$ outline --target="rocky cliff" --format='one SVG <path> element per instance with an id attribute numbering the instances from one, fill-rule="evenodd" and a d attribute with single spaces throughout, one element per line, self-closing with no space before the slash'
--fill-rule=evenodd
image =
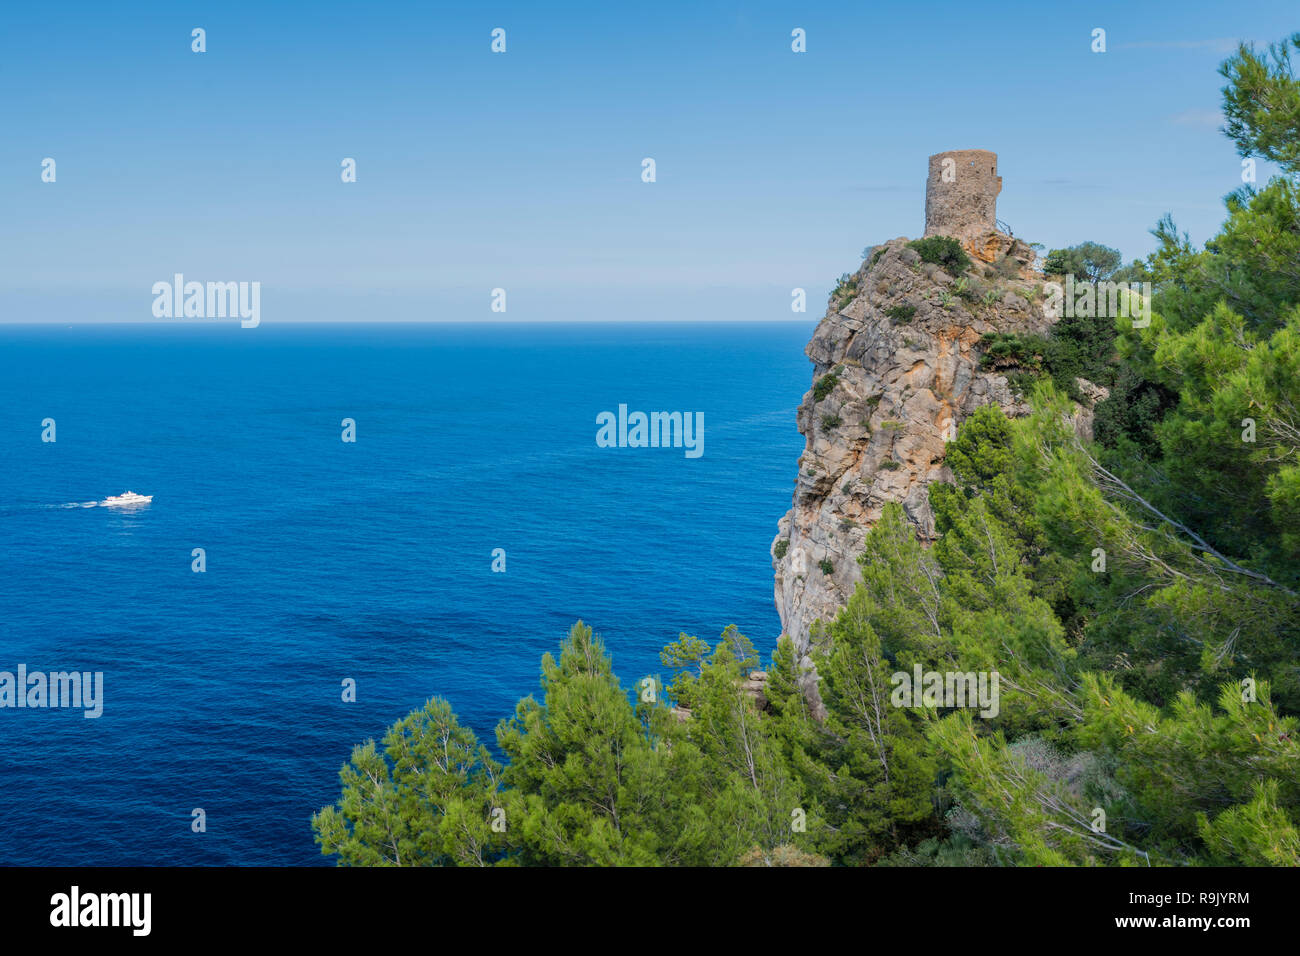
<path id="1" fill-rule="evenodd" d="M 990 332 L 1045 332 L 1049 325 L 1039 301 L 1041 278 L 1032 270 L 1033 253 L 1021 243 L 997 233 L 963 242 L 974 264 L 960 277 L 922 259 L 903 237 L 873 248 L 857 273 L 841 283 L 805 351 L 814 364 L 813 384 L 798 409 L 798 428 L 806 438 L 791 509 L 782 519 L 772 548 L 776 601 L 784 629 L 807 667 L 818 621 L 831 621 L 861 578 L 857 563 L 867 533 L 888 501 L 900 502 L 923 540 L 933 540 L 934 526 L 926 495 L 929 483 L 951 479 L 944 463 L 945 442 L 955 437 L 956 426 L 978 406 L 996 401 L 1010 416 L 1027 411 L 1000 372 L 981 367 L 980 336 Z M 821 706 L 811 672 L 805 686 L 815 707 Z"/>

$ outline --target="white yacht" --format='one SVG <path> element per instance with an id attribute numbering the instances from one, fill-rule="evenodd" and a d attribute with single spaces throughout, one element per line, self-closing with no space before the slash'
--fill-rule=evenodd
<path id="1" fill-rule="evenodd" d="M 147 496 L 137 494 L 128 490 L 123 495 L 111 496 L 103 500 L 99 505 L 107 507 L 137 505 L 151 502 L 153 495 Z"/>

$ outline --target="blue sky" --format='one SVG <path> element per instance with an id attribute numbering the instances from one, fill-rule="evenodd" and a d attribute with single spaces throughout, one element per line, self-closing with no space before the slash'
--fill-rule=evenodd
<path id="1" fill-rule="evenodd" d="M 950 148 L 996 150 L 1004 182 L 998 213 L 1021 237 L 1053 247 L 1094 239 L 1120 248 L 1127 260 L 1151 250 L 1150 227 L 1166 210 L 1201 243 L 1223 219 L 1221 197 L 1240 184 L 1240 160 L 1220 132 L 1218 64 L 1240 39 L 1267 43 L 1300 29 L 1295 3 L 1013 3 L 283 4 L 169 2 L 8 7 L 0 43 L 5 136 L 0 141 L 0 321 L 150 321 L 151 285 L 182 271 L 188 279 L 261 281 L 263 321 L 789 319 L 790 288 L 807 287 L 813 320 L 839 273 L 855 268 L 864 245 L 921 232 L 927 155 Z M 509 291 L 505 317 L 488 311 L 493 286 Z M 492 28 L 507 29 L 507 54 L 489 52 Z M 358 183 L 340 183 L 342 158 L 357 159 Z M 190 52 L 191 28 L 207 29 L 207 53 Z M 790 30 L 806 29 L 808 53 L 791 53 Z M 1107 53 L 1090 52 L 1092 28 L 1107 29 Z M 41 159 L 57 160 L 57 183 L 40 182 Z M 641 159 L 656 159 L 658 182 L 640 182 Z"/>

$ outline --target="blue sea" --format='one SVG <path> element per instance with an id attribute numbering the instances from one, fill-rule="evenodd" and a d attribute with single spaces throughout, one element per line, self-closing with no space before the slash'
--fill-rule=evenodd
<path id="1" fill-rule="evenodd" d="M 103 671 L 103 714 L 87 720 L 78 709 L 0 709 L 0 865 L 328 865 L 312 838 L 310 815 L 339 796 L 338 772 L 351 750 L 433 696 L 443 696 L 487 743 L 520 698 L 538 690 L 539 662 L 581 618 L 603 636 L 625 687 L 660 668 L 658 650 L 683 631 L 711 640 L 734 622 L 768 659 L 779 633 L 768 549 L 791 495 L 802 442 L 794 411 L 811 378 L 803 352 L 812 324 L 495 325 L 264 325 L 256 329 L 200 323 L 147 326 L 0 326 L 0 671 Z M 631 410 L 703 412 L 704 455 L 691 460 L 681 448 L 599 448 L 595 417 L 622 404 Z M 154 498 L 135 510 L 88 505 L 129 489 Z M 195 807 L 206 812 L 206 833 L 190 829 Z M 345 417 L 355 420 L 355 443 L 341 441 Z M 44 419 L 54 419 L 56 442 L 41 441 Z M 206 572 L 192 571 L 195 548 L 205 549 Z M 491 571 L 497 548 L 505 551 L 506 572 Z M 348 678 L 356 682 L 356 702 L 341 699 Z"/>

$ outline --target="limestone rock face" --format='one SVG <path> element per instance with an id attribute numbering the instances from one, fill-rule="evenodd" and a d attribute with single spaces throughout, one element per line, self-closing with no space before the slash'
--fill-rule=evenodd
<path id="1" fill-rule="evenodd" d="M 1076 404 L 1072 422 L 1075 432 L 1086 441 L 1092 441 L 1094 437 L 1095 406 L 1110 397 L 1110 390 L 1082 378 L 1075 378 L 1075 387 L 1084 399 L 1083 404 Z"/>
<path id="2" fill-rule="evenodd" d="M 1036 281 L 1020 278 L 1021 264 L 1032 270 L 1032 258 L 1004 269 L 1012 278 L 979 263 L 960 280 L 920 258 L 903 237 L 875 247 L 854 278 L 854 285 L 830 306 L 805 350 L 814 365 L 813 385 L 798 408 L 797 423 L 806 440 L 790 511 L 782 518 L 772 547 L 776 602 L 782 623 L 806 669 L 818 621 L 831 621 L 861 579 L 858 563 L 866 535 L 888 501 L 900 502 L 924 542 L 936 536 L 926 488 L 933 482 L 952 479 L 944 463 L 945 443 L 955 436 L 955 428 L 978 406 L 996 402 L 1011 417 L 1029 411 L 1001 373 L 980 368 L 980 337 L 986 332 L 1046 332 L 1051 324 L 1037 300 Z M 816 675 L 808 671 L 804 689 L 817 711 Z"/>
<path id="3" fill-rule="evenodd" d="M 1018 277 L 1027 280 L 1035 279 L 1038 274 L 1035 267 L 1036 253 L 1029 245 L 1020 240 L 996 230 L 992 230 L 969 236 L 962 240 L 963 247 L 972 258 L 986 264 L 991 264 L 1005 257 L 1015 263 Z"/>
<path id="4" fill-rule="evenodd" d="M 765 691 L 767 683 L 768 675 L 765 671 L 756 670 L 750 672 L 742 682 L 742 690 L 751 696 L 759 710 L 768 710 L 768 702 Z"/>

